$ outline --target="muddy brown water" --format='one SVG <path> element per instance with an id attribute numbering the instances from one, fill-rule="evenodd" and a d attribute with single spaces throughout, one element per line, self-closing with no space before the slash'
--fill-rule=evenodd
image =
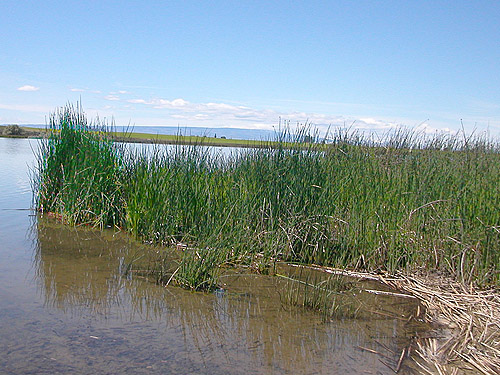
<path id="1" fill-rule="evenodd" d="M 124 276 L 124 269 L 130 260 L 156 249 L 136 243 L 121 233 L 66 227 L 50 219 L 38 217 L 31 210 L 31 189 L 27 168 L 34 163 L 33 148 L 37 148 L 36 140 L 0 139 L 0 374 L 115 374 L 123 372 L 139 374 L 393 374 L 401 352 L 409 343 L 412 336 L 425 328 L 408 321 L 416 306 L 411 300 L 362 294 L 356 297 L 363 301 L 363 311 L 355 318 L 326 319 L 322 314 L 287 304 L 283 299 L 283 280 L 277 277 L 230 272 L 222 278 L 224 288 L 210 294 L 194 293 L 174 287 L 163 287 L 136 276 Z M 406 359 L 399 373 L 415 373 L 411 360 Z"/>

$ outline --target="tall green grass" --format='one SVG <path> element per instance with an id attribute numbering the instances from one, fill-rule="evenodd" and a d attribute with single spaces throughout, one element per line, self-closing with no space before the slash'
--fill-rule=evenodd
<path id="1" fill-rule="evenodd" d="M 122 219 L 124 206 L 121 182 L 122 156 L 122 150 L 108 139 L 106 135 L 108 130 L 106 124 L 97 120 L 93 123 L 89 123 L 81 108 L 69 105 L 51 114 L 49 121 L 49 137 L 42 142 L 37 155 L 38 166 L 34 181 L 37 189 L 36 204 L 39 210 L 56 214 L 69 224 L 88 224 L 101 227 L 110 226 L 120 226 Z"/>
<path id="2" fill-rule="evenodd" d="M 213 264 L 215 268 L 223 262 L 253 262 L 257 253 L 264 264 L 276 259 L 325 265 L 394 272 L 433 269 L 449 273 L 464 281 L 482 284 L 500 284 L 500 143 L 484 135 L 427 135 L 410 130 L 400 130 L 380 136 L 339 129 L 321 143 L 306 125 L 298 134 L 280 133 L 275 140 L 257 149 L 235 151 L 228 157 L 197 144 L 135 152 L 117 146 L 89 127 L 75 108 L 67 107 L 51 118 L 52 136 L 40 150 L 38 208 L 63 215 L 71 223 L 87 222 L 102 225 L 119 225 L 142 240 L 168 245 L 182 242 L 195 248 L 223 254 Z"/>

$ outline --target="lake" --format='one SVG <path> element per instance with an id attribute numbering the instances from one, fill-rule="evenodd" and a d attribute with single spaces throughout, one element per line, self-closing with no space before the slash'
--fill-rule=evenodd
<path id="1" fill-rule="evenodd" d="M 34 151 L 39 146 L 36 140 L 0 138 L 0 354 L 0 372 L 11 374 L 115 374 L 124 372 L 136 374 L 393 374 L 403 349 L 408 346 L 415 331 L 422 328 L 407 322 L 415 306 L 406 299 L 397 299 L 381 296 L 365 296 L 367 309 L 357 318 L 327 319 L 317 312 L 285 305 L 279 293 L 281 281 L 276 277 L 230 272 L 223 279 L 225 287 L 211 294 L 193 293 L 179 288 L 158 286 L 144 278 L 124 273 L 124 267 L 129 260 L 156 249 L 133 241 L 122 233 L 64 226 L 53 219 L 39 216 L 31 210 L 32 196 L 29 173 L 35 162 Z M 400 373 L 415 373 L 411 360 L 404 360 Z"/>

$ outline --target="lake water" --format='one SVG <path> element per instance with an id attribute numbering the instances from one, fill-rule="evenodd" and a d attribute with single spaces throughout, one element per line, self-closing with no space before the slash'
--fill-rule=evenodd
<path id="1" fill-rule="evenodd" d="M 326 320 L 318 313 L 284 305 L 280 298 L 278 277 L 230 274 L 224 278 L 226 289 L 210 294 L 193 293 L 174 287 L 161 287 L 139 277 L 123 277 L 123 266 L 129 260 L 153 249 L 132 241 L 122 233 L 66 227 L 48 218 L 38 217 L 30 210 L 32 197 L 28 168 L 33 165 L 37 140 L 0 139 L 0 373 L 13 374 L 263 374 L 393 374 L 401 352 L 418 328 L 407 322 L 414 306 L 406 300 L 373 295 L 367 303 L 368 309 L 356 319 Z M 410 359 L 404 361 L 400 373 L 415 373 Z"/>

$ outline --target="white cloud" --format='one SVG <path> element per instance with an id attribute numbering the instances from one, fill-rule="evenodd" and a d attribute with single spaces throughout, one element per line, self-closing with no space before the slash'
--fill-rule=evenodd
<path id="1" fill-rule="evenodd" d="M 100 94 L 103 92 L 100 90 L 92 90 L 87 87 L 88 88 L 70 88 L 70 91 L 73 92 L 84 92 L 96 94 Z M 109 93 L 112 94 L 118 94 L 114 92 L 113 92 Z M 119 93 L 121 92 L 117 92 Z"/>
<path id="2" fill-rule="evenodd" d="M 171 125 L 175 123 L 182 126 L 219 127 L 250 128 L 268 130 L 275 129 L 281 120 L 281 126 L 289 126 L 293 128 L 298 124 L 309 124 L 314 128 L 323 133 L 330 129 L 350 127 L 354 130 L 362 132 L 382 132 L 400 128 L 405 126 L 405 120 L 399 120 L 381 118 L 334 115 L 314 112 L 292 111 L 284 111 L 277 109 L 261 108 L 254 108 L 243 105 L 237 105 L 221 102 L 193 103 L 181 98 L 171 100 L 160 98 L 147 99 L 138 98 L 125 100 L 132 105 L 139 105 L 150 109 L 148 119 L 140 119 L 141 124 L 161 125 Z M 450 130 L 439 126 L 431 127 L 426 123 L 422 123 L 417 130 L 427 133 Z M 135 110 L 141 111 L 144 110 L 136 106 Z M 152 121 L 159 121 L 156 124 Z"/>
<path id="3" fill-rule="evenodd" d="M 269 129 L 274 125 L 280 116 L 277 112 L 270 110 L 257 110 L 244 106 L 237 106 L 225 103 L 193 103 L 181 98 L 170 100 L 160 98 L 151 100 L 139 99 L 132 99 L 128 100 L 129 103 L 146 105 L 159 110 L 169 110 L 171 118 L 184 120 L 194 122 L 207 121 L 222 124 L 231 124 L 232 127 L 236 122 L 247 121 L 251 121 L 259 123 L 267 123 Z"/>
<path id="4" fill-rule="evenodd" d="M 113 101 L 118 101 L 121 99 L 118 96 L 114 95 L 108 95 L 104 97 L 106 100 Z"/>
<path id="5" fill-rule="evenodd" d="M 127 101 L 130 103 L 135 104 L 148 104 L 145 100 L 141 99 L 131 99 Z"/>
<path id="6" fill-rule="evenodd" d="M 18 88 L 16 89 L 19 91 L 32 92 L 40 90 L 40 89 L 41 88 L 30 85 L 25 85 Z"/>
<path id="7" fill-rule="evenodd" d="M 353 126 L 354 128 L 359 129 L 374 129 L 381 130 L 395 128 L 399 127 L 400 125 L 399 123 L 392 121 L 373 119 L 375 118 L 360 118 L 356 120 L 355 119 Z"/>
<path id="8" fill-rule="evenodd" d="M 181 98 L 171 100 L 156 98 L 151 100 L 139 99 L 133 99 L 127 100 L 128 103 L 145 105 L 157 110 L 164 110 L 168 111 L 167 117 L 172 119 L 185 121 L 186 125 L 201 126 L 213 126 L 214 124 L 235 127 L 247 128 L 272 129 L 276 126 L 280 118 L 294 127 L 298 123 L 310 122 L 314 126 L 325 130 L 331 126 L 344 126 L 346 122 L 350 123 L 356 120 L 340 116 L 335 116 L 315 113 L 297 112 L 286 112 L 268 109 L 257 109 L 246 106 L 229 104 L 220 102 L 197 103 L 193 103 Z M 394 127 L 396 124 L 373 119 L 360 119 L 356 121 L 359 128 L 387 128 Z"/>

